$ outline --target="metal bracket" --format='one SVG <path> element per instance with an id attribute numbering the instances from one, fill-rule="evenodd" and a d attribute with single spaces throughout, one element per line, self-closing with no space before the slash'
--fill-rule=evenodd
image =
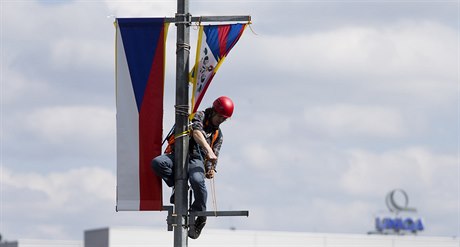
<path id="1" fill-rule="evenodd" d="M 189 14 L 182 14 L 180 15 L 176 14 L 176 17 L 166 17 L 165 20 L 166 23 L 176 23 L 176 25 L 181 23 L 191 25 L 191 23 L 199 23 L 220 22 L 251 22 L 251 16 L 242 16 L 244 15 L 236 16 L 193 16 L 193 17 Z M 179 19 L 179 17 L 183 18 L 184 19 Z"/>
<path id="2" fill-rule="evenodd" d="M 191 25 L 192 21 L 192 15 L 189 13 L 184 14 L 180 14 L 176 13 L 174 20 L 174 21 L 177 27 L 178 24 L 185 24 L 189 26 Z"/>
<path id="3" fill-rule="evenodd" d="M 173 227 L 176 225 L 176 221 L 177 215 L 175 214 L 173 214 L 173 206 L 164 206 L 163 204 L 163 210 L 167 210 L 168 211 L 168 215 L 166 220 L 167 224 L 167 230 L 169 231 L 173 231 Z"/>
<path id="4" fill-rule="evenodd" d="M 249 215 L 249 211 L 193 211 L 195 212 L 190 212 L 188 216 L 188 224 L 187 224 L 190 229 L 194 228 L 197 215 L 198 216 L 214 217 L 229 216 L 244 216 L 248 217 Z M 168 211 L 168 215 L 166 220 L 167 222 L 167 227 L 168 231 L 173 231 L 173 227 L 177 226 L 177 221 L 176 223 L 177 215 L 173 213 L 173 206 L 163 206 L 163 210 L 164 210 Z"/>

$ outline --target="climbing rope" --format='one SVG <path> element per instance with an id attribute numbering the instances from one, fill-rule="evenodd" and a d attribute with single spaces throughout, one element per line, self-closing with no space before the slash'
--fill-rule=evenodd
<path id="1" fill-rule="evenodd" d="M 211 193 L 213 206 L 215 217 L 217 217 L 217 201 L 216 196 L 215 181 L 215 177 L 212 177 L 210 180 Z M 213 148 L 214 144 L 218 137 L 219 133 L 219 132 L 217 129 L 212 139 L 210 146 Z M 207 162 L 208 162 L 206 158 L 203 161 L 203 157 L 200 148 L 198 144 L 198 150 L 200 158 L 202 161 L 204 166 L 206 166 Z M 215 164 L 212 164 L 211 169 L 215 171 L 214 168 L 215 168 Z"/>
<path id="2" fill-rule="evenodd" d="M 177 105 L 173 106 L 175 107 L 176 114 L 181 114 L 179 115 L 187 116 L 188 118 L 189 114 L 189 106 L 187 105 Z"/>
<path id="3" fill-rule="evenodd" d="M 214 178 L 210 179 L 211 190 L 212 198 L 213 207 L 214 211 L 215 217 L 217 217 L 217 202 L 216 193 L 215 178 L 213 177 Z"/>
<path id="4" fill-rule="evenodd" d="M 253 34 L 257 36 L 259 35 L 254 31 L 254 29 L 252 27 L 252 23 L 250 20 L 248 23 L 248 26 Z"/>

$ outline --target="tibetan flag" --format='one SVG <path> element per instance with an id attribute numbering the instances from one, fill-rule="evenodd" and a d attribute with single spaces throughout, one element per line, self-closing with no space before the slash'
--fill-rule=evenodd
<path id="1" fill-rule="evenodd" d="M 214 76 L 227 55 L 240 38 L 245 28 L 249 24 L 229 24 L 225 25 L 214 25 L 200 26 L 198 39 L 196 59 L 195 65 L 191 74 L 191 81 L 193 85 L 192 101 L 191 103 L 192 113 L 196 112 L 206 91 L 210 84 Z"/>
<path id="2" fill-rule="evenodd" d="M 165 63 L 165 46 L 168 24 L 164 24 L 164 18 L 117 18 L 116 23 L 116 71 L 117 147 L 117 211 L 162 210 L 162 180 L 155 175 L 150 165 L 153 158 L 161 154 L 163 111 L 164 77 Z"/>

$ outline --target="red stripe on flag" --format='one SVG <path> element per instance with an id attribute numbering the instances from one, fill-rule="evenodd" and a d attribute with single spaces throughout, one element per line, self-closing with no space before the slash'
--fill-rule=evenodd
<path id="1" fill-rule="evenodd" d="M 227 45 L 228 34 L 230 30 L 231 25 L 220 25 L 222 26 L 218 26 L 218 31 L 219 49 L 219 58 L 216 59 L 220 60 L 220 58 L 226 55 Z"/>
<path id="2" fill-rule="evenodd" d="M 247 24 L 243 26 L 242 26 L 240 30 L 239 31 L 237 38 L 234 39 L 233 43 L 231 43 L 229 47 L 228 48 L 228 49 L 224 55 L 223 53 L 223 56 L 227 56 L 230 51 L 236 43 L 237 43 L 241 36 L 244 31 L 245 28 Z"/>
<path id="3" fill-rule="evenodd" d="M 192 112 L 196 112 L 198 110 L 198 106 L 199 106 L 204 96 L 206 91 L 207 91 L 207 89 L 211 83 L 210 83 L 212 80 L 215 74 L 216 73 L 212 73 L 209 78 L 208 81 L 208 83 L 206 83 L 202 91 L 202 92 L 197 99 L 193 110 Z"/>
<path id="4" fill-rule="evenodd" d="M 152 65 L 139 115 L 139 168 L 140 190 L 140 210 L 162 210 L 162 179 L 156 176 L 151 168 L 151 162 L 153 158 L 161 154 L 162 131 L 163 117 L 163 104 L 164 82 L 164 27 L 160 35 L 153 60 Z"/>

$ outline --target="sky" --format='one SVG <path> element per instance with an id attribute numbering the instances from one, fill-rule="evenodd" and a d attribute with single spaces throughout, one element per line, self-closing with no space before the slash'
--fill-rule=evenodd
<path id="1" fill-rule="evenodd" d="M 407 217 L 422 217 L 425 227 L 422 236 L 460 236 L 459 87 L 459 34 L 460 2 L 452 1 L 270 0 L 190 0 L 190 12 L 193 16 L 208 15 L 251 15 L 253 21 L 218 71 L 201 105 L 207 108 L 217 96 L 226 95 L 235 101 L 235 114 L 221 126 L 225 139 L 219 158 L 219 169 L 215 179 L 217 210 L 249 210 L 250 217 L 209 218 L 206 228 L 364 234 L 374 229 L 374 217 L 389 214 L 384 201 L 387 193 L 399 188 L 407 192 L 410 206 L 418 210 Z M 0 136 L 0 234 L 7 240 L 30 238 L 49 239 L 82 239 L 84 230 L 113 226 L 146 226 L 166 229 L 166 212 L 115 212 L 116 164 L 115 79 L 115 38 L 114 17 L 172 17 L 176 12 L 176 1 L 52 0 L 0 0 Z M 170 25 L 167 43 L 164 120 L 165 132 L 174 122 L 175 52 L 176 26 Z M 191 61 L 194 61 L 197 27 L 191 27 Z M 164 201 L 168 201 L 170 191 L 164 187 Z M 213 209 L 210 197 L 207 208 Z"/>

